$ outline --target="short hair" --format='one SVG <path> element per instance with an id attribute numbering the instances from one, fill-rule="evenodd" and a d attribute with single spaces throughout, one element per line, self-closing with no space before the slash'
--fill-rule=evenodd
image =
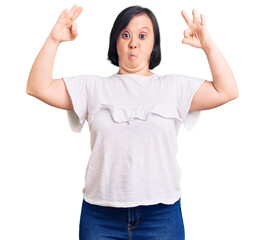
<path id="1" fill-rule="evenodd" d="M 110 60 L 113 65 L 118 66 L 119 66 L 117 49 L 116 44 L 117 46 L 117 40 L 122 30 L 128 25 L 132 18 L 136 15 L 143 14 L 147 14 L 151 21 L 153 26 L 154 36 L 154 44 L 153 49 L 151 53 L 149 65 L 149 69 L 153 69 L 160 64 L 161 58 L 160 39 L 160 35 L 159 26 L 155 16 L 152 11 L 147 8 L 144 8 L 138 5 L 134 5 L 136 6 L 132 6 L 128 7 L 121 12 L 120 12 L 115 21 L 112 28 L 110 35 L 109 45 L 108 56 L 107 60 Z"/>

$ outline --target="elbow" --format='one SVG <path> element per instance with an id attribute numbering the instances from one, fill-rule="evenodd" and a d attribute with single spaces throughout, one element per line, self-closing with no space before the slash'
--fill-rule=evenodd
<path id="1" fill-rule="evenodd" d="M 26 88 L 26 92 L 28 95 L 32 95 L 32 90 L 30 86 L 30 81 L 31 83 L 30 78 L 28 78 Z"/>
<path id="2" fill-rule="evenodd" d="M 230 93 L 227 93 L 227 97 L 231 100 L 233 100 L 239 97 L 239 92 L 237 87 L 236 89 L 233 90 L 235 91 L 230 91 Z"/>
<path id="3" fill-rule="evenodd" d="M 239 97 L 239 95 L 238 90 L 237 92 L 230 96 L 230 100 L 233 100 Z"/>
<path id="4" fill-rule="evenodd" d="M 26 89 L 26 93 L 29 95 L 31 95 L 31 92 L 29 88 L 27 86 Z"/>
<path id="5" fill-rule="evenodd" d="M 239 93 L 238 89 L 237 89 L 233 96 L 233 99 L 235 99 L 239 97 Z"/>
<path id="6" fill-rule="evenodd" d="M 237 85 L 235 91 L 233 95 L 233 99 L 235 99 L 239 97 L 239 92 L 238 87 Z"/>
<path id="7" fill-rule="evenodd" d="M 26 92 L 27 94 L 32 96 L 36 96 L 36 90 L 35 90 L 31 87 L 28 85 L 26 87 Z"/>
<path id="8" fill-rule="evenodd" d="M 26 91 L 26 92 L 29 96 L 30 95 L 30 91 L 27 86 Z"/>
<path id="9" fill-rule="evenodd" d="M 237 91 L 236 93 L 231 93 L 227 94 L 229 93 L 223 94 L 223 97 L 224 103 L 231 101 L 237 98 L 238 98 L 239 95 Z"/>
<path id="10" fill-rule="evenodd" d="M 27 84 L 26 89 L 26 93 L 29 95 L 34 96 L 34 95 L 36 92 L 36 87 L 35 89 L 32 82 L 29 78 Z"/>
<path id="11" fill-rule="evenodd" d="M 33 94 L 32 90 L 27 86 L 26 88 L 26 92 L 27 94 L 32 96 Z"/>

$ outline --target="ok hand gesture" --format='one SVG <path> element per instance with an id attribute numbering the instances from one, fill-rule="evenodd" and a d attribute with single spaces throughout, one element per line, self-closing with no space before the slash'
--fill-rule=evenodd
<path id="1" fill-rule="evenodd" d="M 206 28 L 206 24 L 204 15 L 200 14 L 201 19 L 201 23 L 199 18 L 195 9 L 193 9 L 192 12 L 193 16 L 193 20 L 190 18 L 184 10 L 181 13 L 186 22 L 189 27 L 189 29 L 184 30 L 184 38 L 182 41 L 183 44 L 188 44 L 194 47 L 203 49 L 207 47 L 207 45 L 210 40 L 210 36 Z"/>
<path id="2" fill-rule="evenodd" d="M 77 24 L 75 23 L 74 22 L 82 12 L 83 8 L 76 5 L 75 5 L 70 9 L 69 13 L 65 8 L 59 17 L 57 21 L 50 34 L 51 38 L 57 42 L 67 41 L 71 41 L 75 39 L 76 38 L 78 34 L 77 29 Z"/>

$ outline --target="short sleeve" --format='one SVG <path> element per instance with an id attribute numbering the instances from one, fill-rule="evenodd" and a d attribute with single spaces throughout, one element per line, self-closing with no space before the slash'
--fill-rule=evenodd
<path id="1" fill-rule="evenodd" d="M 190 130 L 195 126 L 199 119 L 200 115 L 200 111 L 190 111 L 189 113 L 190 106 L 194 95 L 204 81 L 206 81 L 205 79 L 194 77 L 183 75 L 174 74 L 174 79 L 176 88 L 177 98 L 177 105 L 179 113 L 182 119 L 183 124 L 186 130 Z"/>
<path id="2" fill-rule="evenodd" d="M 81 132 L 83 126 L 86 119 L 87 119 L 88 113 L 88 95 L 89 89 L 91 82 L 91 78 L 87 75 L 76 75 L 78 76 L 73 76 L 63 77 L 66 87 L 72 101 L 73 106 L 73 110 L 67 110 L 67 115 L 70 127 L 74 132 Z"/>

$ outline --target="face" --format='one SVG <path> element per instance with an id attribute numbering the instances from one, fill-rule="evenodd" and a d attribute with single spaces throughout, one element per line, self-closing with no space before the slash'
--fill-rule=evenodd
<path id="1" fill-rule="evenodd" d="M 145 14 L 140 14 L 142 15 L 137 15 L 132 18 L 130 22 L 126 28 L 122 30 L 117 40 L 117 51 L 119 59 L 119 74 L 129 74 L 146 73 L 150 72 L 149 68 L 150 56 L 153 49 L 154 41 L 154 37 L 153 26 L 151 21 L 149 17 Z"/>

